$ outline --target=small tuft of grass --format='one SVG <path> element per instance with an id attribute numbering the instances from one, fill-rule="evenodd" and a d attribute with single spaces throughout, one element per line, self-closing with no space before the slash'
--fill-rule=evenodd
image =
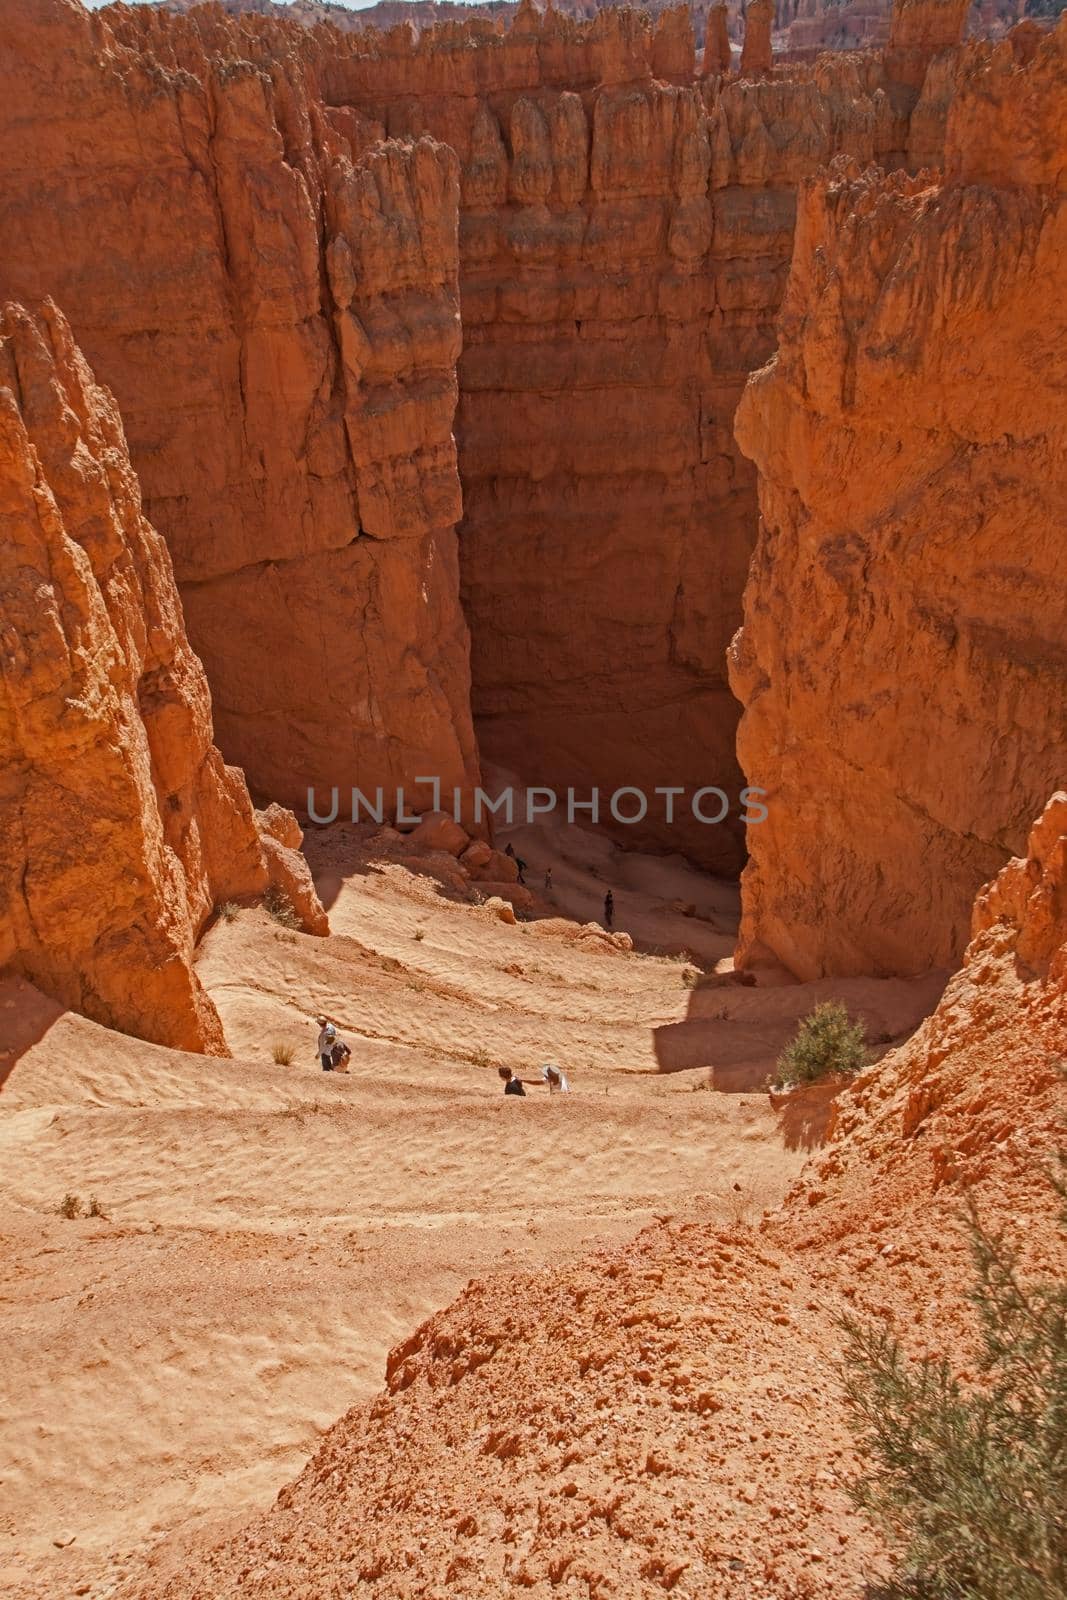
<path id="1" fill-rule="evenodd" d="M 414 934 L 414 938 L 416 942 L 421 942 L 426 938 L 425 929 L 421 928 L 417 928 Z"/>
<path id="2" fill-rule="evenodd" d="M 277 1041 L 272 1045 L 272 1059 L 277 1064 L 290 1067 L 295 1057 L 295 1048 L 290 1044 L 285 1042 Z"/>
<path id="3" fill-rule="evenodd" d="M 217 916 L 228 923 L 233 922 L 236 918 L 240 909 L 236 903 L 232 901 L 227 901 L 220 904 L 216 907 Z"/>
<path id="4" fill-rule="evenodd" d="M 777 1083 L 785 1089 L 815 1082 L 830 1076 L 854 1076 L 868 1064 L 869 1058 L 862 1024 L 852 1022 L 845 1006 L 840 1002 L 828 1001 L 820 1004 L 801 1022 L 796 1035 L 783 1051 L 776 1064 Z"/>
<path id="5" fill-rule="evenodd" d="M 90 1197 L 87 1209 L 87 1217 L 96 1218 L 107 1219 L 107 1214 L 95 1195 Z"/>
<path id="6" fill-rule="evenodd" d="M 487 1068 L 492 1064 L 492 1060 L 488 1051 L 483 1047 L 478 1047 L 469 1053 L 467 1058 L 474 1066 Z"/>
<path id="7" fill-rule="evenodd" d="M 288 896 L 275 885 L 270 885 L 264 897 L 264 907 L 275 922 L 285 928 L 298 932 L 303 926 Z"/>
<path id="8" fill-rule="evenodd" d="M 83 1203 L 79 1196 L 68 1192 L 64 1197 L 57 1208 L 57 1214 L 68 1220 L 72 1220 L 81 1216 L 83 1211 Z"/>

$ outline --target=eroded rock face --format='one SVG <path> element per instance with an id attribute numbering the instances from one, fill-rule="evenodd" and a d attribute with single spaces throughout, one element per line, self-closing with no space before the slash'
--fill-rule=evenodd
<path id="1" fill-rule="evenodd" d="M 732 650 L 732 682 L 745 707 L 738 749 L 749 780 L 769 788 L 769 821 L 750 831 L 751 860 L 743 879 L 742 962 L 751 963 L 768 950 L 805 979 L 829 973 L 906 973 L 955 962 L 964 948 L 974 891 L 1025 845 L 1030 819 L 1067 770 L 1067 583 L 1063 559 L 1063 509 L 1067 501 L 1067 119 L 1067 27 L 1063 24 L 1020 65 L 1010 43 L 973 47 L 961 64 L 948 118 L 945 183 L 843 167 L 803 186 L 796 249 L 775 361 L 753 377 L 738 413 L 738 440 L 760 469 L 761 530 L 746 595 L 744 627 Z"/>
<path id="2" fill-rule="evenodd" d="M 49 304 L 37 317 L 9 304 L 0 316 L 0 774 L 0 967 L 11 964 L 63 1003 L 109 1026 L 184 1049 L 226 1054 L 220 1022 L 192 967 L 193 940 L 217 901 L 263 891 L 267 881 L 248 794 L 241 773 L 226 766 L 212 741 L 210 700 L 202 667 L 188 646 L 167 548 L 145 518 L 115 402 L 95 381 L 63 318 Z"/>
<path id="3" fill-rule="evenodd" d="M 490 20 L 356 36 L 202 8 L 180 18 L 139 6 L 89 19 L 68 0 L 14 0 L 9 138 L 13 225 L 2 271 L 21 292 L 55 291 L 125 411 L 151 514 L 172 545 L 191 635 L 213 682 L 219 742 L 260 792 L 302 805 L 308 788 L 393 787 L 423 773 L 464 788 L 477 776 L 453 524 L 460 511 L 451 436 L 459 344 L 456 225 L 464 333 L 456 424 L 464 492 L 462 595 L 473 634 L 473 707 L 486 753 L 555 790 L 637 786 L 652 797 L 647 821 L 616 830 L 634 844 L 666 844 L 720 870 L 740 864 L 734 706 L 723 657 L 735 625 L 755 524 L 754 475 L 732 440 L 732 415 L 748 372 L 769 356 L 790 254 L 797 182 L 835 154 L 905 159 L 908 122 L 888 106 L 877 59 L 842 58 L 748 80 L 695 74 L 699 20 L 677 8 L 659 18 L 603 9 L 589 24 L 522 5 L 505 34 Z M 686 804 L 669 825 L 653 788 L 713 784 L 732 794 L 733 827 L 695 823 Z M 76 192 L 62 186 L 64 151 L 99 149 Z M 440 141 L 403 154 L 380 137 Z M 711 49 L 729 62 L 723 13 Z M 68 235 L 86 241 L 85 258 L 69 260 Z"/>
<path id="4" fill-rule="evenodd" d="M 56 296 L 95 368 L 119 397 L 150 516 L 171 548 L 191 636 L 212 681 L 219 742 L 259 792 L 303 807 L 309 786 L 390 786 L 420 772 L 466 787 L 477 772 L 470 718 L 467 634 L 459 604 L 455 528 L 461 506 L 452 433 L 459 343 L 456 158 L 428 141 L 401 149 L 349 112 L 331 120 L 313 94 L 296 46 L 304 31 L 263 23 L 259 50 L 244 50 L 241 25 L 211 11 L 201 32 L 166 16 L 88 15 L 75 0 L 13 0 L 5 11 L 0 126 L 5 153 L 1 290 L 21 297 Z"/>
<path id="5" fill-rule="evenodd" d="M 403 32 L 333 52 L 319 70 L 324 95 L 399 134 L 431 133 L 457 150 L 461 171 L 460 271 L 464 332 L 457 431 L 465 506 L 461 537 L 464 602 L 472 633 L 473 705 L 483 752 L 537 783 L 578 790 L 719 784 L 736 798 L 740 785 L 723 657 L 739 608 L 755 520 L 753 477 L 732 439 L 732 416 L 747 373 L 770 353 L 791 247 L 797 182 L 841 150 L 869 159 L 904 147 L 907 125 L 891 115 L 874 57 L 748 81 L 714 75 L 696 85 L 686 30 L 667 18 L 656 33 L 635 13 L 602 11 L 588 28 L 527 6 L 505 36 L 480 23 L 414 40 Z M 673 825 L 653 798 L 648 819 L 615 830 L 633 843 L 669 845 L 720 871 L 739 864 L 737 832 L 694 823 L 683 805 Z"/>

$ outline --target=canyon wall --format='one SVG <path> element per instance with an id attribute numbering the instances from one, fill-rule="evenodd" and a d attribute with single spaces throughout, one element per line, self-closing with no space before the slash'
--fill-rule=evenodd
<path id="1" fill-rule="evenodd" d="M 861 172 L 848 163 L 803 186 L 794 257 L 775 359 L 751 380 L 738 413 L 738 438 L 759 469 L 762 523 L 745 599 L 745 624 L 732 650 L 732 680 L 745 709 L 739 733 L 741 765 L 770 791 L 770 820 L 750 832 L 751 859 L 743 878 L 742 964 L 771 953 L 797 974 L 906 972 L 955 963 L 964 947 L 974 891 L 1025 845 L 1030 819 L 1067 774 L 1067 573 L 1063 558 L 1067 472 L 1067 21 L 1050 35 L 970 48 L 941 72 L 949 80 L 944 179 Z"/>
<path id="2" fill-rule="evenodd" d="M 742 783 L 734 752 L 736 710 L 727 688 L 723 656 L 738 616 L 756 520 L 754 477 L 732 440 L 732 417 L 747 374 L 770 354 L 791 251 L 797 182 L 843 149 L 866 159 L 904 160 L 907 112 L 895 112 L 881 81 L 880 58 L 827 58 L 812 69 L 694 82 L 693 37 L 684 12 L 667 13 L 654 31 L 639 14 L 605 10 L 588 26 L 525 5 L 506 36 L 480 20 L 413 38 L 406 28 L 310 52 L 322 98 L 331 106 L 347 106 L 399 138 L 430 133 L 458 152 L 461 175 L 460 279 L 464 332 L 457 431 L 465 503 L 461 540 L 464 603 L 472 634 L 473 704 L 482 750 L 488 756 L 556 788 L 719 784 L 735 797 Z M 619 831 L 632 842 L 679 848 L 703 864 L 728 871 L 739 864 L 739 832 L 686 821 L 669 826 L 658 818 Z"/>
<path id="3" fill-rule="evenodd" d="M 188 646 L 167 548 L 144 516 L 114 399 L 95 382 L 62 317 L 49 305 L 37 317 L 9 304 L 0 315 L 0 965 L 12 965 L 57 999 L 104 1024 L 185 1049 L 226 1054 L 220 1021 L 191 967 L 194 939 L 217 900 L 264 891 L 268 883 L 249 796 L 240 773 L 225 766 L 212 741 L 210 699 L 202 668 Z"/>
<path id="4" fill-rule="evenodd" d="M 374 787 L 424 772 L 467 787 L 478 773 L 469 708 L 468 639 L 458 599 L 456 533 L 460 497 L 452 433 L 459 340 L 456 245 L 458 180 L 454 155 L 426 140 L 411 148 L 370 142 L 354 117 L 331 121 L 311 93 L 294 47 L 303 30 L 272 26 L 270 58 L 253 65 L 233 23 L 219 54 L 190 34 L 187 58 L 123 43 L 103 16 L 90 16 L 73 0 L 11 0 L 5 11 L 0 87 L 0 134 L 5 154 L 0 291 L 25 299 L 51 294 L 62 304 L 90 361 L 118 396 L 150 517 L 169 542 L 193 640 L 209 671 L 220 745 L 258 791 L 303 806 L 308 784 Z M 136 42 L 138 25 L 165 36 L 165 16 L 126 24 Z"/>
<path id="5" fill-rule="evenodd" d="M 733 441 L 732 417 L 748 373 L 770 356 L 792 248 L 797 184 L 840 152 L 894 167 L 939 153 L 952 92 L 952 40 L 964 24 L 960 0 L 913 0 L 890 55 L 823 57 L 810 68 L 770 66 L 770 6 L 756 7 L 748 77 L 696 72 L 693 25 L 684 7 L 659 16 L 603 9 L 590 23 L 520 5 L 506 34 L 483 17 L 426 31 L 353 34 L 202 7 L 180 17 L 138 5 L 88 17 L 73 0 L 12 0 L 2 124 L 8 158 L 2 286 L 21 295 L 57 294 L 91 359 L 119 396 L 150 514 L 171 545 L 191 636 L 213 683 L 219 744 L 256 789 L 300 805 L 309 786 L 394 785 L 424 772 L 465 787 L 477 777 L 463 602 L 473 638 L 473 709 L 485 754 L 555 789 L 721 785 L 734 799 L 731 825 L 702 827 L 683 804 L 672 826 L 655 803 L 646 822 L 617 830 L 630 842 L 680 849 L 709 867 L 733 871 L 741 860 L 734 705 L 724 666 L 755 534 L 755 474 Z M 465 495 L 459 558 L 453 529 L 461 511 L 452 432 L 454 419 Z"/>

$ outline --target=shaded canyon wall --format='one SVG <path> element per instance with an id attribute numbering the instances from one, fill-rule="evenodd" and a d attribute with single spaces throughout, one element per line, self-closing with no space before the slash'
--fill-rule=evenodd
<path id="1" fill-rule="evenodd" d="M 456 249 L 458 181 L 455 156 L 426 140 L 412 148 L 376 145 L 330 120 L 311 92 L 293 43 L 303 30 L 275 28 L 268 61 L 254 66 L 233 36 L 220 54 L 195 39 L 180 66 L 169 52 L 129 47 L 99 14 L 90 16 L 73 0 L 14 0 L 6 7 L 0 85 L 0 134 L 5 154 L 0 291 L 26 299 L 54 295 L 95 367 L 118 396 L 151 518 L 169 541 L 192 639 L 209 672 L 220 744 L 257 791 L 303 806 L 308 785 L 391 784 L 422 771 L 466 787 L 478 774 L 469 707 L 468 637 L 459 604 L 455 526 L 461 506 L 453 437 L 459 328 Z"/>
<path id="2" fill-rule="evenodd" d="M 371 138 L 434 136 L 457 153 L 460 172 L 460 287 L 463 321 L 457 428 L 465 503 L 461 542 L 464 602 L 473 637 L 473 705 L 484 753 L 554 788 L 720 784 L 736 796 L 742 781 L 733 750 L 737 711 L 726 684 L 724 654 L 736 622 L 756 521 L 754 475 L 734 444 L 731 420 L 747 374 L 770 354 L 790 257 L 797 183 L 840 151 L 893 163 L 909 159 L 909 120 L 922 104 L 923 74 L 896 83 L 881 56 L 827 58 L 811 68 L 771 72 L 760 57 L 750 78 L 696 77 L 692 33 L 684 10 L 666 14 L 655 29 L 639 14 L 605 10 L 589 25 L 524 6 L 505 35 L 482 19 L 432 30 L 416 42 L 407 28 L 355 38 L 320 29 L 302 33 L 299 54 L 332 123 Z M 177 71 L 205 51 L 242 50 L 269 72 L 294 38 L 266 20 L 197 12 L 182 20 L 133 11 L 109 14 L 120 37 Z M 739 864 L 739 832 L 685 821 L 668 828 L 658 820 L 622 831 L 631 842 L 673 846 L 720 870 Z M 935 143 L 945 109 L 932 107 L 923 123 Z"/>

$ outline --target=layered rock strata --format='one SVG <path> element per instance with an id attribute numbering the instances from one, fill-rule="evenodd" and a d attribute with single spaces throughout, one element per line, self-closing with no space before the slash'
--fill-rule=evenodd
<path id="1" fill-rule="evenodd" d="M 732 651 L 732 682 L 745 707 L 738 750 L 749 777 L 769 788 L 770 819 L 750 834 L 751 860 L 743 878 L 742 962 L 770 952 L 804 979 L 828 973 L 907 972 L 955 962 L 966 943 L 970 906 L 978 886 L 1024 846 L 1030 818 L 1067 772 L 1067 581 L 1063 558 L 1067 459 L 1067 23 L 1036 45 L 976 46 L 958 64 L 948 108 L 945 177 L 865 174 L 846 164 L 803 187 L 794 258 L 775 360 L 751 380 L 738 414 L 738 438 L 760 469 L 761 530 L 746 594 L 744 627 Z"/>
<path id="2" fill-rule="evenodd" d="M 311 91 L 297 49 L 304 31 L 265 23 L 270 45 L 255 64 L 242 48 L 241 27 L 211 11 L 218 53 L 189 28 L 182 61 L 164 48 L 170 18 L 125 19 L 137 49 L 122 41 L 123 12 L 91 17 L 74 0 L 16 0 L 7 8 L 0 99 L 5 161 L 1 287 L 18 296 L 55 295 L 96 369 L 118 394 L 150 516 L 171 548 L 192 638 L 213 684 L 219 741 L 259 793 L 304 806 L 309 786 L 394 786 L 415 772 L 467 787 L 477 772 L 469 710 L 467 634 L 459 604 L 455 531 L 460 499 L 452 433 L 459 338 L 456 241 L 458 183 L 455 156 L 425 140 L 412 147 L 376 142 L 354 115 L 330 119 Z"/>
<path id="3" fill-rule="evenodd" d="M 466 788 L 477 776 L 453 524 L 461 512 L 451 434 L 462 301 L 456 428 L 464 490 L 461 591 L 473 638 L 473 707 L 485 753 L 554 790 L 720 786 L 731 796 L 731 825 L 703 826 L 683 803 L 671 824 L 653 796 L 645 821 L 615 830 L 632 842 L 670 847 L 723 871 L 740 864 L 736 713 L 723 668 L 755 532 L 754 474 L 733 443 L 732 416 L 747 374 L 769 356 L 791 252 L 797 183 L 840 152 L 895 166 L 912 160 L 911 122 L 920 120 L 924 153 L 942 137 L 953 81 L 942 5 L 916 0 L 894 81 L 879 56 L 824 58 L 811 69 L 774 69 L 765 58 L 767 8 L 753 7 L 752 77 L 697 71 L 691 17 L 602 10 L 589 24 L 522 5 L 505 34 L 490 20 L 354 36 L 202 7 L 181 18 L 138 5 L 87 18 L 72 0 L 13 0 L 5 137 L 10 171 L 3 281 L 20 293 L 56 292 L 97 368 L 120 396 L 150 513 L 171 544 L 193 641 L 207 664 L 222 749 L 245 766 L 254 790 L 300 805 L 309 785 L 390 789 L 423 773 Z M 716 11 L 712 51 L 728 61 L 723 13 Z"/>
<path id="4" fill-rule="evenodd" d="M 13 966 L 61 1002 L 107 1025 L 179 1048 L 225 1054 L 221 1024 L 192 967 L 194 939 L 218 901 L 263 892 L 269 883 L 251 804 L 241 773 L 225 765 L 212 740 L 211 705 L 203 669 L 188 645 L 167 547 L 146 519 L 112 395 L 96 383 L 62 316 L 49 304 L 36 316 L 9 304 L 0 317 L 0 967 Z M 290 895 L 300 869 L 284 862 L 271 879 Z M 303 910 L 317 932 L 327 929 L 314 891 Z"/>

